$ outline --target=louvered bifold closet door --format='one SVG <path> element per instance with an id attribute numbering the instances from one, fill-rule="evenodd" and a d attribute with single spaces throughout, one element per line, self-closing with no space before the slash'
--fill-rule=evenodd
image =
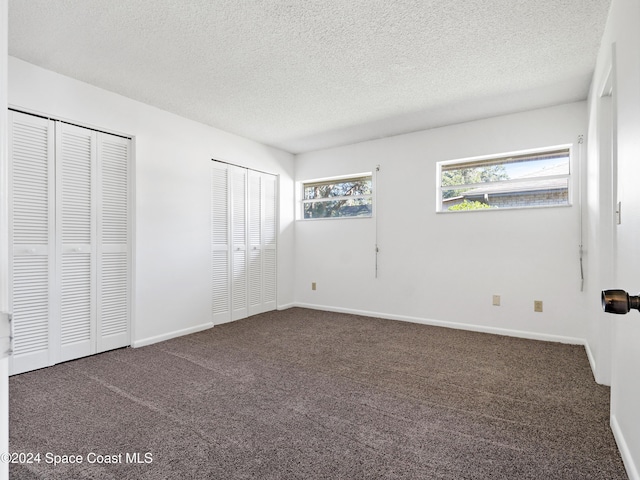
<path id="1" fill-rule="evenodd" d="M 54 189 L 54 128 L 51 120 L 9 111 L 9 205 L 10 217 L 9 228 L 10 244 L 13 250 L 10 256 L 9 273 L 11 281 L 11 307 L 14 317 L 14 350 L 11 360 L 11 375 L 55 364 L 56 359 L 56 331 L 50 319 L 54 317 L 55 308 L 52 292 L 54 281 L 54 241 L 53 236 L 55 215 L 52 197 Z"/>
<path id="2" fill-rule="evenodd" d="M 262 268 L 263 311 L 269 311 L 277 309 L 277 207 L 278 177 L 270 174 L 262 174 L 262 255 L 263 259 Z"/>
<path id="3" fill-rule="evenodd" d="M 97 213 L 97 326 L 97 351 L 100 352 L 129 345 L 130 332 L 130 290 L 129 209 L 129 187 L 130 139 L 103 133 L 97 133 L 97 182 L 99 195 Z"/>
<path id="4" fill-rule="evenodd" d="M 57 123 L 56 128 L 56 220 L 57 267 L 60 295 L 59 313 L 60 323 L 60 362 L 95 353 L 96 317 L 96 171 L 96 132 L 64 123 Z"/>
<path id="5" fill-rule="evenodd" d="M 263 204 L 262 181 L 262 174 L 258 172 L 249 170 L 248 175 L 248 238 L 249 242 L 248 257 L 248 314 L 253 315 L 263 312 L 263 290 L 262 279 L 263 265 L 262 244 Z"/>
<path id="6" fill-rule="evenodd" d="M 277 224 L 277 176 L 213 161 L 212 166 L 212 199 L 211 203 L 212 249 L 212 293 L 213 323 L 218 324 L 275 309 L 276 304 Z"/>
<path id="7" fill-rule="evenodd" d="M 231 320 L 230 296 L 231 289 L 230 284 L 230 238 L 229 185 L 229 170 L 227 165 L 213 161 L 211 167 L 211 195 L 212 275 L 212 320 L 214 324 L 224 323 Z"/>
<path id="8" fill-rule="evenodd" d="M 230 197 L 231 225 L 231 319 L 235 320 L 248 317 L 247 283 L 248 279 L 247 256 L 247 170 L 239 167 L 229 166 L 231 193 Z"/>

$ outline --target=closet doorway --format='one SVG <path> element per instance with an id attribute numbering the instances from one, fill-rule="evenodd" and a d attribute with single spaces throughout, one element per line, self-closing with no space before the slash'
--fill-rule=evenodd
<path id="1" fill-rule="evenodd" d="M 9 111 L 9 235 L 12 251 L 10 256 L 11 306 L 14 322 L 14 349 L 10 367 L 12 375 L 116 348 L 130 345 L 131 291 L 131 197 L 130 193 L 131 139 L 17 111 Z"/>
<path id="2" fill-rule="evenodd" d="M 212 161 L 211 207 L 212 285 L 212 320 L 215 325 L 276 309 L 277 221 L 277 198 L 278 176 L 216 161 Z"/>

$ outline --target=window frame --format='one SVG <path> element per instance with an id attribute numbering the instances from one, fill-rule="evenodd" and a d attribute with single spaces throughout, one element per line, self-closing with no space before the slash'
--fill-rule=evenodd
<path id="1" fill-rule="evenodd" d="M 453 213 L 516 210 L 530 209 L 571 207 L 573 203 L 573 185 L 574 165 L 573 144 L 563 144 L 544 147 L 493 154 L 436 162 L 436 213 Z M 534 205 L 521 205 L 504 207 L 463 210 L 449 210 L 443 206 L 443 191 L 454 189 L 472 188 L 480 185 L 484 186 L 492 184 L 513 184 L 548 180 L 552 179 L 567 179 L 567 202 L 560 204 Z M 452 165 L 477 164 L 478 166 L 504 163 L 508 158 L 541 155 L 564 151 L 568 154 L 568 173 L 564 174 L 530 177 L 523 179 L 515 179 L 501 180 L 471 184 L 462 184 L 443 188 L 442 181 L 443 167 Z"/>
<path id="2" fill-rule="evenodd" d="M 374 217 L 375 213 L 375 177 L 371 171 L 366 172 L 345 175 L 310 179 L 299 182 L 299 197 L 298 220 L 307 221 L 336 220 L 353 219 L 370 219 Z M 352 199 L 364 199 L 371 198 L 371 215 L 341 216 L 315 217 L 305 218 L 304 212 L 305 204 L 316 203 L 326 203 L 339 200 Z M 307 186 L 318 184 L 335 183 L 346 183 L 350 181 L 362 180 L 368 178 L 371 182 L 371 193 L 366 195 L 356 195 L 329 197 L 318 199 L 307 200 L 304 193 Z"/>

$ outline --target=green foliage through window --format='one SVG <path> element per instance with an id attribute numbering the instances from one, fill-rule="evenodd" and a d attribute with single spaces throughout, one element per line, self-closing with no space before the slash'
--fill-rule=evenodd
<path id="1" fill-rule="evenodd" d="M 485 209 L 495 208 L 485 203 L 477 201 L 469 201 L 465 199 L 463 202 L 448 208 L 449 211 L 474 210 Z"/>
<path id="2" fill-rule="evenodd" d="M 303 185 L 303 219 L 352 217 L 372 217 L 372 176 L 367 176 L 317 182 L 308 182 Z"/>
<path id="3" fill-rule="evenodd" d="M 507 173 L 504 165 L 494 165 L 490 166 L 486 166 L 447 170 L 442 172 L 442 187 L 462 185 L 469 185 L 500 180 L 507 180 L 510 178 Z M 450 198 L 458 196 L 469 188 L 464 188 L 460 190 L 447 190 L 443 191 L 443 198 Z"/>

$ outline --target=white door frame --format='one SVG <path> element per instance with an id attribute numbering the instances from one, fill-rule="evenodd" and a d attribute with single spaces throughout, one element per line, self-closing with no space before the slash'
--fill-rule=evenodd
<path id="1" fill-rule="evenodd" d="M 9 287 L 8 266 L 9 262 L 8 229 L 8 133 L 7 115 L 8 95 L 8 2 L 3 0 L 0 4 L 0 180 L 0 221 L 0 311 L 7 311 L 9 303 Z M 0 454 L 8 452 L 9 446 L 9 402 L 8 385 L 9 363 L 8 358 L 0 353 Z M 0 480 L 8 480 L 8 463 L 0 461 Z"/>

